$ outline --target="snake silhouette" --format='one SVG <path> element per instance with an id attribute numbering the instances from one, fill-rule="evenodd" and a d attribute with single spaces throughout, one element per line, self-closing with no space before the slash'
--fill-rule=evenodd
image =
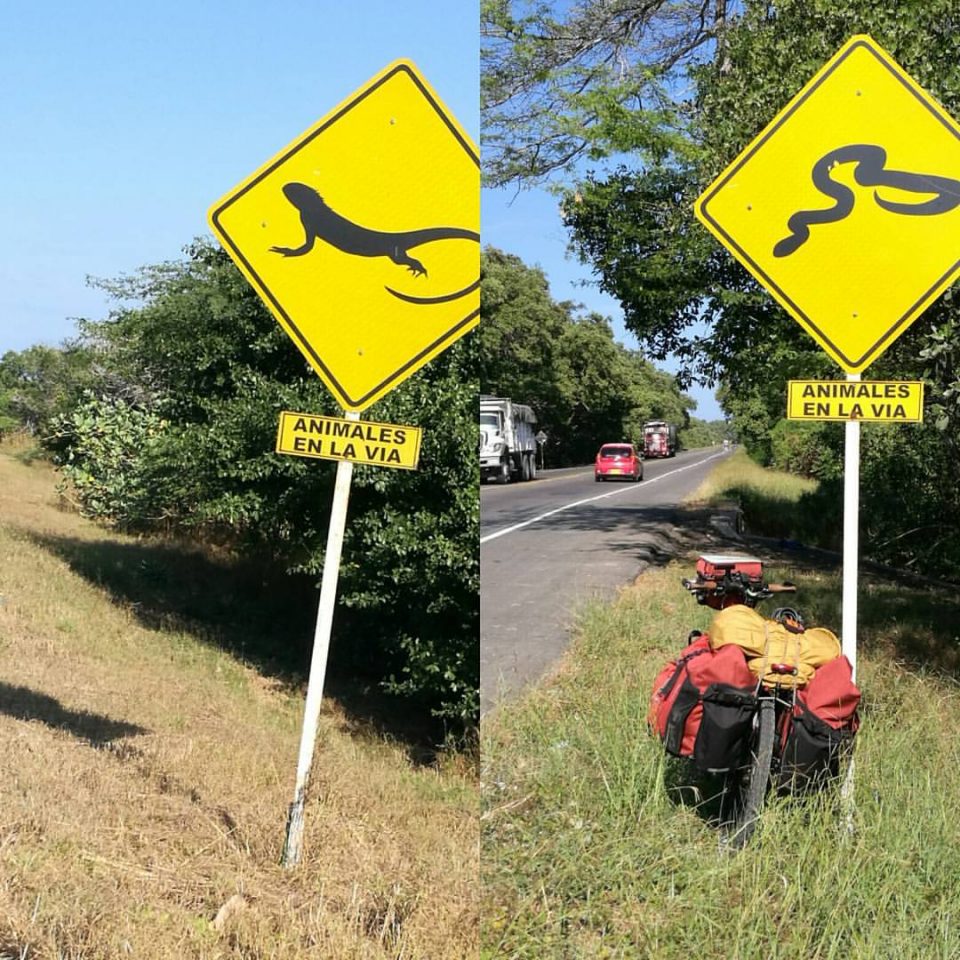
<path id="1" fill-rule="evenodd" d="M 834 165 L 855 162 L 854 179 L 857 184 L 867 187 L 891 187 L 916 193 L 937 194 L 931 199 L 913 204 L 885 200 L 874 190 L 874 200 L 882 208 L 890 212 L 914 216 L 936 215 L 950 211 L 960 205 L 960 181 L 945 177 L 883 169 L 887 158 L 885 149 L 875 145 L 854 144 L 835 149 L 824 156 L 813 166 L 812 181 L 820 192 L 835 200 L 835 205 L 827 209 L 799 211 L 788 218 L 787 227 L 792 232 L 773 247 L 774 257 L 785 257 L 795 252 L 810 236 L 809 226 L 839 221 L 849 215 L 853 209 L 855 196 L 850 188 L 833 180 L 831 174 Z"/>

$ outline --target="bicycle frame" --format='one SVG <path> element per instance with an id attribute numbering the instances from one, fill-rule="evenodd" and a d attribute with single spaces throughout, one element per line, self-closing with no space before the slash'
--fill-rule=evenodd
<path id="1" fill-rule="evenodd" d="M 756 691 L 757 703 L 750 739 L 740 767 L 725 776 L 724 796 L 733 802 L 733 818 L 724 827 L 726 839 L 733 848 L 743 847 L 752 835 L 765 797 L 775 775 L 779 775 L 783 724 L 795 708 L 797 684 L 785 682 L 788 676 L 796 677 L 796 666 L 774 663 L 769 665 L 769 672 L 783 675 L 785 683 L 770 684 L 758 679 Z M 794 584 L 770 584 L 764 581 L 762 562 L 754 557 L 704 555 L 697 562 L 697 577 L 683 580 L 682 585 L 692 593 L 700 604 L 719 610 L 735 604 L 743 604 L 752 608 L 777 593 L 796 591 Z M 802 618 L 795 610 L 788 610 L 789 619 L 802 629 Z"/>

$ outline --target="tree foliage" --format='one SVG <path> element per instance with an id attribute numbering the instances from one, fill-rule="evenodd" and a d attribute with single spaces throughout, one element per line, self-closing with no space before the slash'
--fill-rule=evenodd
<path id="1" fill-rule="evenodd" d="M 553 465 L 582 463 L 592 459 L 601 443 L 613 440 L 639 441 L 645 420 L 665 419 L 685 428 L 694 402 L 681 392 L 673 377 L 654 368 L 637 353 L 616 342 L 608 320 L 596 314 L 579 315 L 575 303 L 553 301 L 543 271 L 524 264 L 518 257 L 487 247 L 481 257 L 482 322 L 479 337 L 481 360 L 480 386 L 483 393 L 508 396 L 532 405 L 539 416 L 539 426 L 548 436 L 547 455 Z"/>
<path id="2" fill-rule="evenodd" d="M 686 149 L 686 69 L 709 53 L 726 24 L 727 0 L 587 0 L 560 7 L 536 0 L 481 0 L 481 98 L 484 132 L 484 174 L 488 183 L 530 185 L 561 171 L 569 172 L 582 160 L 595 160 L 618 153 L 635 152 L 654 162 Z"/>
<path id="3" fill-rule="evenodd" d="M 63 472 L 86 515 L 128 526 L 147 526 L 154 519 L 150 511 L 160 499 L 152 488 L 151 463 L 167 423 L 155 413 L 138 408 L 119 398 L 100 399 L 91 392 L 79 404 L 51 421 L 57 433 L 47 438 L 47 444 L 61 440 L 63 449 L 60 459 Z"/>
<path id="4" fill-rule="evenodd" d="M 49 432 L 51 422 L 59 415 L 71 409 L 98 374 L 95 353 L 75 341 L 69 341 L 60 348 L 37 345 L 21 351 L 9 351 L 0 358 L 0 432 L 16 428 L 34 436 L 45 436 Z"/>
<path id="5" fill-rule="evenodd" d="M 202 240 L 188 247 L 186 260 L 145 267 L 134 275 L 101 284 L 117 302 L 108 319 L 83 325 L 83 343 L 97 358 L 100 374 L 82 401 L 59 417 L 51 440 L 87 512 L 134 529 L 183 533 L 223 542 L 244 553 L 314 577 L 322 570 L 335 464 L 280 455 L 274 452 L 278 413 L 284 409 L 339 415 L 329 394 L 223 252 Z M 474 723 L 478 700 L 478 603 L 477 348 L 468 336 L 369 409 L 371 419 L 420 425 L 425 432 L 418 472 L 356 466 L 341 568 L 339 600 L 350 612 L 340 643 L 354 647 L 356 663 L 376 664 L 387 689 L 426 702 L 435 713 L 459 724 Z"/>
<path id="6" fill-rule="evenodd" d="M 689 425 L 683 432 L 683 444 L 685 448 L 692 449 L 716 445 L 721 443 L 725 440 L 733 439 L 730 425 L 724 420 L 707 421 L 697 418 L 691 417 Z"/>

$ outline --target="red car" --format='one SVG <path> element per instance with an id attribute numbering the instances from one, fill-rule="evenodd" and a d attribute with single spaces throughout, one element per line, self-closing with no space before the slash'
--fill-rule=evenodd
<path id="1" fill-rule="evenodd" d="M 609 477 L 629 479 L 635 481 L 643 480 L 643 460 L 633 445 L 628 443 L 610 443 L 602 445 L 596 457 L 595 466 L 595 480 L 599 482 Z"/>

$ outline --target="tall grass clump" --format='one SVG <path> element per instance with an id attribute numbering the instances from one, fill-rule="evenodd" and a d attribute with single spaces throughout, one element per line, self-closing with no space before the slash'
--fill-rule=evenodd
<path id="1" fill-rule="evenodd" d="M 690 628 L 706 629 L 712 612 L 693 603 L 679 584 L 690 563 L 646 573 L 611 606 L 593 605 L 581 617 L 576 641 L 561 671 L 523 701 L 502 706 L 484 720 L 482 735 L 482 871 L 485 903 L 482 956 L 520 958 L 567 957 L 821 960 L 856 957 L 860 960 L 960 957 L 960 821 L 952 814 L 960 784 L 956 730 L 960 724 L 960 688 L 945 670 L 910 670 L 906 664 L 956 604 L 947 597 L 866 583 L 858 681 L 865 692 L 855 753 L 853 833 L 835 785 L 811 797 L 770 799 L 749 847 L 735 854 L 721 845 L 712 817 L 719 785 L 666 755 L 644 725 L 654 674 L 683 646 Z M 811 622 L 838 626 L 839 579 L 807 567 L 769 568 L 770 577 L 799 583 L 797 602 Z M 940 645 L 956 648 L 958 640 L 940 630 Z"/>

